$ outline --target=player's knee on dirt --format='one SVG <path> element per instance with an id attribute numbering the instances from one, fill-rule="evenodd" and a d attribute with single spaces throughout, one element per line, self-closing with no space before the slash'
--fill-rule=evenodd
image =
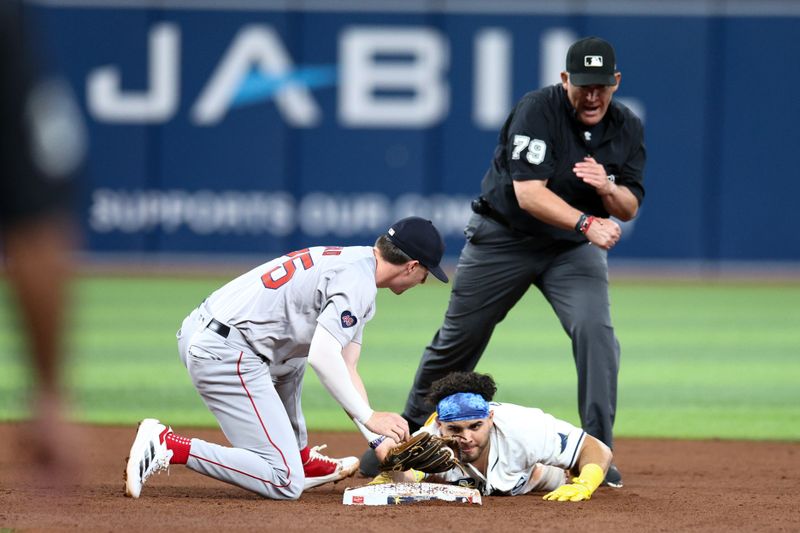
<path id="1" fill-rule="evenodd" d="M 292 463 L 291 475 L 287 476 L 289 481 L 288 485 L 279 491 L 286 499 L 295 500 L 299 498 L 303 491 L 305 483 L 305 476 L 302 464 L 298 462 L 296 467 Z"/>
<path id="2" fill-rule="evenodd" d="M 286 487 L 280 490 L 281 496 L 284 496 L 275 499 L 298 500 L 303 491 L 304 483 L 302 476 L 298 482 L 298 480 L 294 480 Z"/>
<path id="3" fill-rule="evenodd" d="M 290 475 L 283 475 L 277 476 L 276 481 L 271 485 L 263 482 L 257 491 L 260 495 L 270 499 L 283 500 L 297 500 L 303 492 L 305 479 L 302 467 L 301 465 L 297 470 L 293 469 Z"/>
<path id="4" fill-rule="evenodd" d="M 271 463 L 264 457 L 261 458 L 267 466 L 272 470 L 271 482 L 258 482 L 252 489 L 260 495 L 266 498 L 281 500 L 295 500 L 299 498 L 303 491 L 305 478 L 303 467 L 298 453 L 297 458 L 290 456 L 286 457 L 286 467 L 282 464 L 278 467 Z"/>

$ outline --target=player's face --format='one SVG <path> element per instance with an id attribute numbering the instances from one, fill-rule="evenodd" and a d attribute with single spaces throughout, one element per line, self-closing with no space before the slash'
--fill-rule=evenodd
<path id="1" fill-rule="evenodd" d="M 592 126 L 598 124 L 606 114 L 614 93 L 618 89 L 621 76 L 619 72 L 615 74 L 617 84 L 612 86 L 597 85 L 585 86 L 577 86 L 572 84 L 567 73 L 562 73 L 562 85 L 567 92 L 568 98 L 571 104 L 576 111 L 576 115 L 579 121 L 588 126 Z"/>
<path id="2" fill-rule="evenodd" d="M 488 451 L 490 431 L 493 424 L 493 414 L 491 411 L 489 417 L 481 419 L 447 422 L 439 422 L 439 429 L 442 435 L 454 437 L 458 442 L 462 461 L 468 463 L 473 463 L 483 456 Z"/>
<path id="3" fill-rule="evenodd" d="M 402 274 L 398 276 L 393 284 L 389 289 L 396 294 L 401 294 L 410 288 L 425 283 L 429 273 L 428 269 L 418 262 L 414 261 L 406 264 L 406 267 Z"/>

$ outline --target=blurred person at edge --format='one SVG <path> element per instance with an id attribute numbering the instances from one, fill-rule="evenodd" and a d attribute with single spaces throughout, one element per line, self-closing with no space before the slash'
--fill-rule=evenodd
<path id="1" fill-rule="evenodd" d="M 31 424 L 25 427 L 31 434 L 23 436 L 25 452 L 32 455 L 35 466 L 35 478 L 42 484 L 61 486 L 73 480 L 78 471 L 73 451 L 79 438 L 76 429 L 66 421 L 66 389 L 63 376 L 64 352 L 64 320 L 69 314 L 68 297 L 72 268 L 71 252 L 78 238 L 73 219 L 73 200 L 79 171 L 85 156 L 86 138 L 83 122 L 65 82 L 45 73 L 43 57 L 34 50 L 42 44 L 33 37 L 34 29 L 21 3 L 0 0 L 0 229 L 4 270 L 8 281 L 9 297 L 15 304 L 24 346 L 31 363 Z"/>

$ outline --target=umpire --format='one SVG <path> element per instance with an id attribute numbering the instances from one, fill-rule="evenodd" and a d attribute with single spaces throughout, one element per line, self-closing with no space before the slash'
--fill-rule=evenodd
<path id="1" fill-rule="evenodd" d="M 491 165 L 482 182 L 481 195 L 472 205 L 474 213 L 465 229 L 466 243 L 461 253 L 445 321 L 424 353 L 403 415 L 416 426 L 424 423 L 432 408 L 424 400 L 433 382 L 454 370 L 470 371 L 475 368 L 495 328 L 533 283 L 552 306 L 570 339 L 578 376 L 578 399 L 582 429 L 613 448 L 612 430 L 616 411 L 620 348 L 611 323 L 608 289 L 607 252 L 620 240 L 621 228 L 610 216 L 626 221 L 636 216 L 644 195 L 643 178 L 645 155 L 642 123 L 627 107 L 611 100 L 621 81 L 612 44 L 594 36 L 574 42 L 568 51 L 561 83 L 528 93 L 516 105 L 503 125 Z M 623 483 L 618 469 L 612 464 L 604 483 L 619 488 Z"/>

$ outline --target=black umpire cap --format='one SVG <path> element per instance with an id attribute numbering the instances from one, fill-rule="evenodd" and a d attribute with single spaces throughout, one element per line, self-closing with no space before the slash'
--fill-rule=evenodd
<path id="1" fill-rule="evenodd" d="M 397 221 L 388 229 L 387 234 L 390 241 L 407 255 L 427 268 L 436 278 L 445 283 L 449 281 L 440 264 L 445 248 L 444 242 L 440 234 L 431 221 L 416 216 L 412 216 Z"/>
<path id="2" fill-rule="evenodd" d="M 615 76 L 616 66 L 615 52 L 613 46 L 606 41 L 597 37 L 588 37 L 577 41 L 571 45 L 567 53 L 566 64 L 566 70 L 569 74 L 570 82 L 576 86 L 586 86 L 595 85 L 612 86 L 617 84 Z"/>

